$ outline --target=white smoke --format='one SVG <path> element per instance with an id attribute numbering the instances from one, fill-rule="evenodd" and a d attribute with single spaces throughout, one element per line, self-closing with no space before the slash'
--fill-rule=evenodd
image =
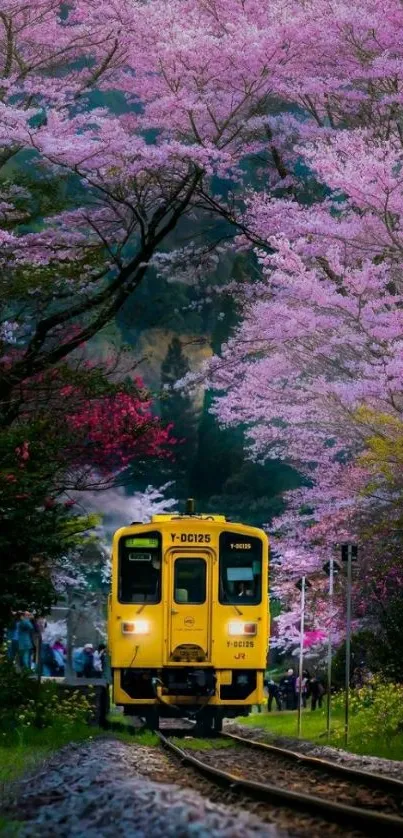
<path id="1" fill-rule="evenodd" d="M 144 492 L 135 492 L 130 496 L 122 488 L 110 489 L 100 492 L 82 492 L 77 496 L 77 503 L 85 509 L 88 513 L 92 512 L 100 514 L 103 518 L 103 522 L 100 535 L 104 537 L 106 541 L 110 541 L 110 535 L 118 528 L 129 525 L 133 522 L 147 523 L 153 515 L 167 513 L 173 511 L 177 503 L 176 499 L 164 497 L 172 483 L 168 483 L 158 488 L 149 485 Z"/>

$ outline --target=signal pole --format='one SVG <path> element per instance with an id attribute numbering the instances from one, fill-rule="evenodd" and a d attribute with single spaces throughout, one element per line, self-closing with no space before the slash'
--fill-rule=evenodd
<path id="1" fill-rule="evenodd" d="M 307 588 L 311 587 L 311 583 L 307 580 L 305 575 L 296 583 L 296 587 L 301 591 L 300 608 L 300 639 L 299 662 L 299 678 L 298 701 L 298 716 L 297 727 L 298 737 L 301 737 L 302 719 L 302 685 L 303 663 L 304 633 L 305 611 L 305 592 Z"/>

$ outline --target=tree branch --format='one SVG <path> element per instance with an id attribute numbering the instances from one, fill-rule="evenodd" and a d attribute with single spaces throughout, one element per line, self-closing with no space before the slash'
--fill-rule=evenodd
<path id="1" fill-rule="evenodd" d="M 116 315 L 132 292 L 137 288 L 146 273 L 151 258 L 157 248 L 169 233 L 173 231 L 187 207 L 202 176 L 202 171 L 198 169 L 191 175 L 187 175 L 163 207 L 158 207 L 151 219 L 146 241 L 137 254 L 125 267 L 120 270 L 114 281 L 93 297 L 75 305 L 62 312 L 58 312 L 40 321 L 23 359 L 19 360 L 12 369 L 3 372 L 2 391 L 3 402 L 7 402 L 13 390 L 23 381 L 31 376 L 45 371 L 68 355 L 78 347 L 89 340 L 96 334 Z M 50 332 L 57 326 L 64 325 L 99 308 L 105 304 L 90 323 L 81 328 L 77 335 L 66 341 L 59 346 L 41 353 L 42 348 Z M 9 424 L 10 416 L 6 409 L 4 419 L 5 427 Z M 179 196 L 184 188 L 184 184 L 188 185 L 180 201 Z M 168 214 L 169 216 L 161 228 L 160 223 Z"/>

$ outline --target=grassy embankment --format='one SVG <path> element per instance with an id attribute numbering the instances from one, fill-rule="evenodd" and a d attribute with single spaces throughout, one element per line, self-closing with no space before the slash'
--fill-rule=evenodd
<path id="1" fill-rule="evenodd" d="M 16 779 L 28 770 L 34 768 L 55 751 L 70 742 L 82 741 L 96 735 L 98 729 L 92 729 L 85 725 L 78 725 L 70 728 L 68 732 L 64 732 L 56 728 L 48 728 L 44 730 L 31 729 L 19 735 L 7 736 L 3 734 L 4 738 L 0 743 L 0 795 L 6 784 Z"/>
<path id="2" fill-rule="evenodd" d="M 107 735 L 103 729 L 79 724 L 64 732 L 52 727 L 44 730 L 31 730 L 19 738 L 14 735 L 0 743 L 0 798 L 8 783 L 17 780 L 24 774 L 35 769 L 55 752 L 69 743 L 92 740 L 97 737 Z M 142 731 L 136 734 L 136 743 L 146 746 L 155 746 L 159 741 L 156 735 L 149 731 Z M 113 738 L 125 742 L 133 743 L 133 736 L 124 730 L 124 723 L 121 731 L 112 732 Z"/>
<path id="3" fill-rule="evenodd" d="M 98 729 L 91 729 L 86 725 L 78 724 L 65 731 L 51 727 L 44 730 L 33 729 L 11 735 L 2 734 L 2 741 L 0 741 L 0 807 L 10 785 L 27 773 L 38 769 L 43 762 L 59 749 L 70 742 L 79 742 L 91 738 L 98 733 Z M 0 816 L 0 833 L 4 832 L 8 835 L 18 834 L 20 824 L 11 822 Z"/>
<path id="4" fill-rule="evenodd" d="M 32 729 L 19 736 L 15 734 L 11 737 L 5 737 L 0 743 L 0 807 L 10 785 L 28 773 L 38 770 L 52 754 L 69 743 L 89 741 L 97 737 L 107 735 L 103 729 L 82 724 L 72 725 L 66 732 L 52 727 L 42 730 Z M 156 746 L 159 740 L 156 735 L 149 731 L 142 731 L 136 734 L 136 743 L 145 746 Z M 9 821 L 0 815 L 0 833 L 4 832 L 8 835 L 17 835 L 21 824 Z M 113 738 L 132 743 L 134 738 L 129 733 L 125 732 L 123 723 L 121 731 L 112 732 Z"/>
<path id="5" fill-rule="evenodd" d="M 348 750 L 356 754 L 376 756 L 396 760 L 403 760 L 403 731 L 390 738 L 386 738 L 381 729 L 369 736 L 364 727 L 363 716 L 359 714 L 351 716 Z M 312 711 L 306 708 L 303 712 L 302 723 L 302 739 L 309 740 L 321 745 L 328 745 L 338 748 L 344 748 L 343 732 L 344 728 L 344 716 L 342 710 L 336 710 L 332 713 L 331 736 L 328 743 L 326 736 L 326 715 L 325 710 Z M 237 719 L 242 724 L 262 728 L 271 736 L 297 737 L 297 713 L 292 711 L 274 711 L 261 713 L 255 712 L 248 717 Z"/>

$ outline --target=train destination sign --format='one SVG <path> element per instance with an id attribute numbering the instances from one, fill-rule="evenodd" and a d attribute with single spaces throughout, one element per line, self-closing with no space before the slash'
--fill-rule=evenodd
<path id="1" fill-rule="evenodd" d="M 125 546 L 132 548 L 158 548 L 159 544 L 157 538 L 137 537 L 130 537 L 125 539 Z"/>
<path id="2" fill-rule="evenodd" d="M 130 562 L 151 562 L 152 560 L 152 554 L 148 553 L 139 552 L 137 553 L 130 553 L 128 554 L 128 558 Z"/>

